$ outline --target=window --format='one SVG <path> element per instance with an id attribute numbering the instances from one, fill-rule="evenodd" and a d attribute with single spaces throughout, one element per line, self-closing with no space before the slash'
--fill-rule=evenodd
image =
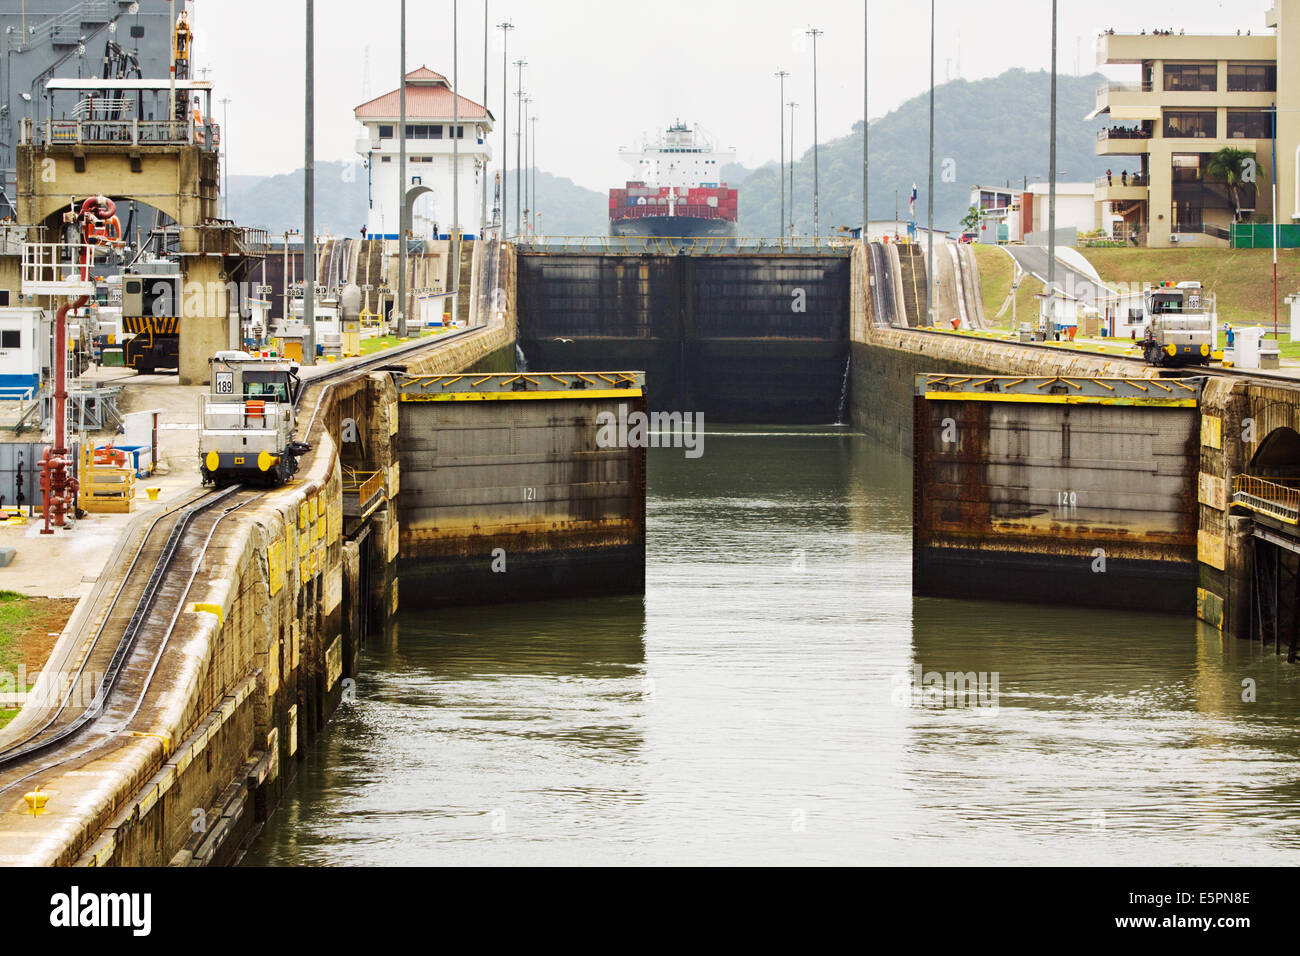
<path id="1" fill-rule="evenodd" d="M 1273 134 L 1273 116 L 1271 110 L 1258 109 L 1254 110 L 1227 110 L 1227 138 L 1237 138 L 1269 139 Z"/>
<path id="2" fill-rule="evenodd" d="M 389 139 L 393 138 L 394 128 L 391 124 L 389 125 L 379 125 L 379 135 L 380 139 Z"/>
<path id="3" fill-rule="evenodd" d="M 1217 138 L 1217 119 L 1215 110 L 1189 111 L 1181 111 L 1165 110 L 1164 115 L 1164 136 L 1172 138 Z"/>
<path id="4" fill-rule="evenodd" d="M 406 130 L 406 139 L 426 139 L 430 138 L 430 127 L 427 125 L 407 125 Z"/>
<path id="5" fill-rule="evenodd" d="M 381 163 L 391 163 L 391 157 L 386 155 L 381 157 Z"/>
<path id="6" fill-rule="evenodd" d="M 17 349 L 21 347 L 21 331 L 17 329 L 0 330 L 0 349 Z"/>
<path id="7" fill-rule="evenodd" d="M 1227 69 L 1227 88 L 1229 92 L 1276 92 L 1276 65 L 1268 63 L 1229 63 Z"/>
<path id="8" fill-rule="evenodd" d="M 1199 182 L 1201 178 L 1201 154 L 1172 154 L 1172 183 L 1192 183 Z"/>
<path id="9" fill-rule="evenodd" d="M 430 138 L 435 139 L 443 139 L 443 125 L 435 125 L 430 127 Z"/>
<path id="10" fill-rule="evenodd" d="M 1185 64 L 1165 63 L 1163 73 L 1165 91 L 1214 92 L 1217 88 L 1217 63 L 1197 64 Z"/>

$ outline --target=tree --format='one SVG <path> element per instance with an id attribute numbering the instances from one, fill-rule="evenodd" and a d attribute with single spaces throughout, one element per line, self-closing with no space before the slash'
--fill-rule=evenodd
<path id="1" fill-rule="evenodd" d="M 976 205 L 971 205 L 968 209 L 966 215 L 962 218 L 961 223 L 965 230 L 969 232 L 977 229 L 981 215 L 981 211 Z"/>
<path id="2" fill-rule="evenodd" d="M 1255 153 L 1231 147 L 1225 147 L 1212 154 L 1209 158 L 1206 169 L 1208 176 L 1227 183 L 1235 208 L 1234 221 L 1241 221 L 1242 213 L 1239 192 L 1240 185 L 1244 183 L 1255 183 Z"/>

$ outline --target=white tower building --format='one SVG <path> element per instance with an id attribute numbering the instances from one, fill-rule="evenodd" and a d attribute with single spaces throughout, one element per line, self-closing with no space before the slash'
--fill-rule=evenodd
<path id="1" fill-rule="evenodd" d="M 432 239 L 449 239 L 453 229 L 453 146 L 459 145 L 459 218 L 463 238 L 472 240 L 479 235 L 482 181 L 491 157 L 489 138 L 495 120 L 487 107 L 453 93 L 447 78 L 423 66 L 407 74 L 406 189 L 419 186 L 429 189 L 412 204 L 411 235 Z M 367 160 L 370 210 L 367 225 L 368 237 L 398 239 L 400 224 L 399 175 L 399 90 L 395 89 L 356 107 L 353 114 L 367 132 L 357 143 L 357 151 Z"/>

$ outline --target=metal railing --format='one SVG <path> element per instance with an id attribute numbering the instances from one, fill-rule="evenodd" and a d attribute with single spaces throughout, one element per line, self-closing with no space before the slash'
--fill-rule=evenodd
<path id="1" fill-rule="evenodd" d="M 1152 133 L 1146 131 L 1136 127 L 1114 127 L 1098 130 L 1097 141 L 1118 140 L 1148 140 L 1152 138 Z"/>
<path id="2" fill-rule="evenodd" d="M 1100 85 L 1095 92 L 1099 102 L 1111 93 L 1130 92 L 1153 92 L 1153 81 L 1111 81 Z"/>
<path id="3" fill-rule="evenodd" d="M 82 278 L 83 265 L 82 258 L 88 250 L 91 255 L 91 268 L 95 250 L 108 248 L 66 243 L 24 243 L 22 247 L 21 270 L 21 288 L 25 295 L 89 294 L 94 292 L 94 281 Z"/>
<path id="4" fill-rule="evenodd" d="M 360 512 L 385 491 L 385 474 L 384 470 L 368 471 L 357 470 L 344 466 L 342 477 L 342 491 L 346 513 Z"/>
<path id="5" fill-rule="evenodd" d="M 82 32 L 81 27 L 83 23 L 105 23 L 111 19 L 113 6 L 110 0 L 82 0 L 64 11 L 28 28 L 25 36 L 20 29 L 8 35 L 7 41 L 9 50 L 18 50 L 36 45 L 49 40 L 59 40 L 70 44 L 80 39 Z"/>
<path id="6" fill-rule="evenodd" d="M 1122 175 L 1103 176 L 1096 177 L 1093 184 L 1098 188 L 1114 188 L 1139 187 L 1144 188 L 1149 185 L 1147 177 L 1140 175 L 1129 175 L 1126 180 Z"/>
<path id="7" fill-rule="evenodd" d="M 220 129 L 218 124 L 197 124 L 192 121 L 142 120 L 138 119 L 114 120 L 87 118 L 47 119 L 36 127 L 36 146 L 113 144 L 124 145 L 200 145 L 214 150 L 220 144 Z"/>
<path id="8" fill-rule="evenodd" d="M 1300 489 L 1276 481 L 1248 475 L 1236 475 L 1233 479 L 1232 503 L 1290 524 L 1300 523 Z"/>
<path id="9" fill-rule="evenodd" d="M 612 236 L 519 236 L 509 240 L 523 253 L 553 254 L 558 253 L 696 255 L 745 255 L 820 254 L 847 255 L 858 241 L 847 237 L 788 237 L 716 238 Z"/>

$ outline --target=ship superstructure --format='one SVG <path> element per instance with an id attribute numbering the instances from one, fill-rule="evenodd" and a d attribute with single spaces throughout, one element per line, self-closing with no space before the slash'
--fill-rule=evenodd
<path id="1" fill-rule="evenodd" d="M 657 141 L 635 150 L 620 150 L 620 156 L 633 165 L 637 176 L 623 187 L 609 190 L 610 233 L 614 236 L 642 236 L 688 238 L 715 237 L 732 238 L 737 235 L 738 209 L 738 190 L 728 187 L 722 177 L 722 169 L 736 157 L 734 149 L 720 150 L 698 127 L 692 128 L 677 120 Z"/>

